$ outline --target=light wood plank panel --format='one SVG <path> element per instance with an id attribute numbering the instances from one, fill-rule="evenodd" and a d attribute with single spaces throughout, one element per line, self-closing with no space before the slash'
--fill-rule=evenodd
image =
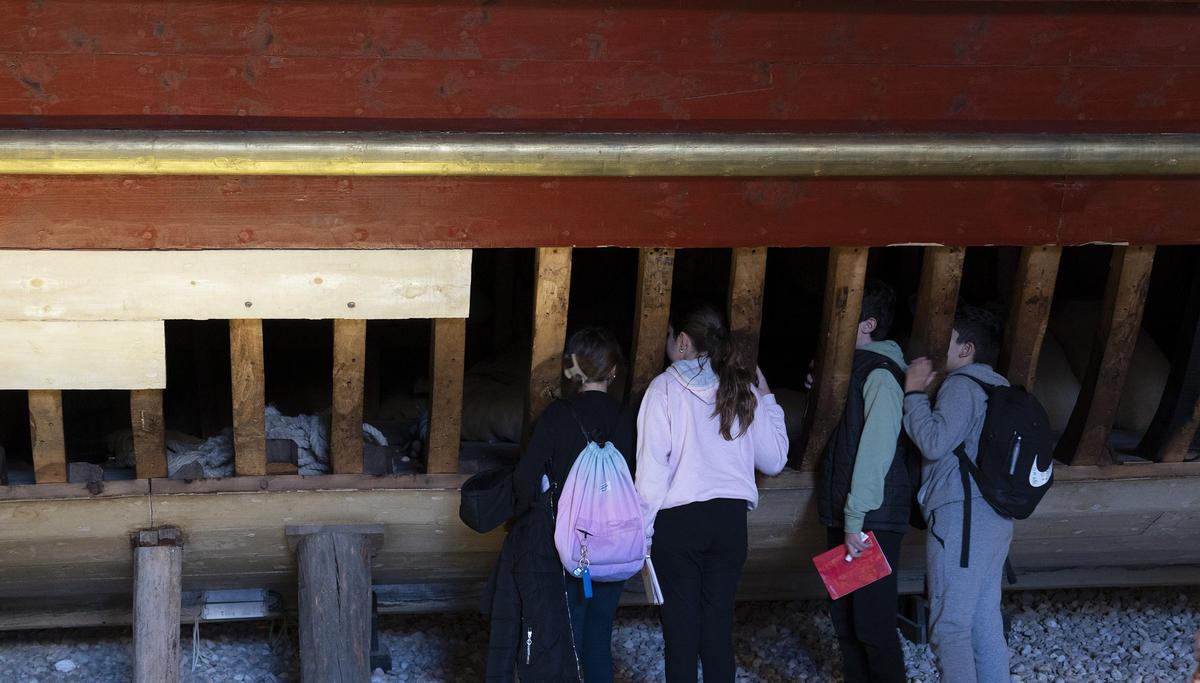
<path id="1" fill-rule="evenodd" d="M 1033 388 L 1040 351 L 1046 332 L 1061 256 L 1061 246 L 1039 246 L 1022 248 L 1000 359 L 1000 370 L 1012 384 Z"/>
<path id="2" fill-rule="evenodd" d="M 831 248 L 828 263 L 822 316 L 813 373 L 814 378 L 804 422 L 804 443 L 801 447 L 801 466 L 808 470 L 815 469 L 824 448 L 843 412 L 848 393 L 848 384 L 855 350 L 857 329 L 860 318 L 868 252 L 867 247 Z"/>
<path id="3" fill-rule="evenodd" d="M 48 251 L 0 250 L 0 320 L 122 320 L 288 318 L 327 319 L 331 318 L 384 319 L 444 317 L 466 317 L 469 307 L 471 251 L 467 250 L 382 250 Z"/>
<path id="4" fill-rule="evenodd" d="M 130 391 L 130 407 L 136 469 L 136 477 L 141 478 L 167 477 L 168 471 L 165 449 L 165 440 L 162 390 L 158 389 Z"/>
<path id="5" fill-rule="evenodd" d="M 364 374 L 366 347 L 366 321 L 339 319 L 334 321 L 333 389 L 330 438 L 330 455 L 333 474 L 363 473 L 363 424 Z"/>
<path id="6" fill-rule="evenodd" d="M 427 449 L 427 473 L 457 473 L 459 468 L 466 334 L 466 321 L 462 319 L 434 319 L 432 323 L 432 336 L 430 370 L 432 379 L 430 403 L 429 434 Z"/>
<path id="7" fill-rule="evenodd" d="M 166 373 L 164 325 L 159 321 L 0 321 L 0 348 L 6 350 L 0 356 L 0 389 L 160 389 L 165 387 Z"/>
<path id="8" fill-rule="evenodd" d="M 229 320 L 231 352 L 233 431 L 235 458 L 235 472 L 238 476 L 259 475 L 266 474 L 267 465 L 265 431 L 265 391 L 262 320 Z"/>
<path id="9" fill-rule="evenodd" d="M 1143 315 L 1155 250 L 1154 246 L 1118 246 L 1113 248 L 1099 324 L 1095 331 L 1087 370 L 1083 379 L 1081 391 L 1065 431 L 1058 441 L 1055 454 L 1058 459 L 1073 465 L 1101 464 L 1112 461 L 1107 442 L 1117 410 Z"/>
<path id="10" fill-rule="evenodd" d="M 675 254 L 674 249 L 658 248 L 641 248 L 639 254 L 632 354 L 627 385 L 627 396 L 635 397 L 643 393 L 650 382 L 663 369 L 665 353 L 665 340 L 669 325 Z"/>
<path id="11" fill-rule="evenodd" d="M 560 393 L 562 374 L 561 356 L 566 340 L 566 327 L 570 293 L 572 261 L 572 248 L 537 248 L 535 263 L 535 291 L 529 392 L 526 401 L 525 434 L 542 410 Z"/>

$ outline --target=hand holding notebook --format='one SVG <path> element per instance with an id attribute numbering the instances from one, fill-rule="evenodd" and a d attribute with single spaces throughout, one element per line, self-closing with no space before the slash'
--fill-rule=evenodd
<path id="1" fill-rule="evenodd" d="M 845 545 L 839 545 L 814 557 L 813 561 L 831 598 L 836 600 L 862 587 L 891 574 L 892 569 L 877 542 L 873 532 L 867 532 L 869 546 L 859 557 L 853 558 L 847 554 Z"/>

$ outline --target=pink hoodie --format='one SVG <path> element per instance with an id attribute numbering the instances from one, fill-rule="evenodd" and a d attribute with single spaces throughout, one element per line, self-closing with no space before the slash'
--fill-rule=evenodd
<path id="1" fill-rule="evenodd" d="M 750 510 L 758 505 L 758 493 L 754 473 L 756 469 L 770 476 L 780 473 L 786 463 L 789 444 L 782 410 L 772 394 L 763 394 L 753 387 L 758 400 L 752 423 L 744 435 L 735 419 L 734 440 L 726 441 L 719 432 L 719 418 L 714 415 L 718 385 L 716 377 L 706 364 L 699 370 L 695 361 L 679 361 L 653 380 L 646 391 L 638 417 L 636 488 L 641 497 L 648 541 L 652 535 L 655 518 L 659 510 L 718 498 L 745 499 Z"/>

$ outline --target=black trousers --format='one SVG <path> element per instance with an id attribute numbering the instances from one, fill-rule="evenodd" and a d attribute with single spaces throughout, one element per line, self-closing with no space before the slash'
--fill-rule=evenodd
<path id="1" fill-rule="evenodd" d="M 733 683 L 736 672 L 732 636 L 735 594 L 747 553 L 746 500 L 716 499 L 663 510 L 656 517 L 651 557 L 665 598 L 661 612 L 665 649 L 666 679 L 668 683 L 694 683 L 697 679 L 697 659 L 703 667 L 705 683 Z"/>
<path id="2" fill-rule="evenodd" d="M 897 575 L 902 533 L 874 531 L 876 538 L 893 570 L 892 574 L 830 603 L 831 616 L 843 658 L 843 677 L 846 682 L 880 683 L 903 683 L 907 680 L 904 658 L 897 631 L 898 591 Z M 844 530 L 840 528 L 827 528 L 828 548 L 844 544 Z"/>

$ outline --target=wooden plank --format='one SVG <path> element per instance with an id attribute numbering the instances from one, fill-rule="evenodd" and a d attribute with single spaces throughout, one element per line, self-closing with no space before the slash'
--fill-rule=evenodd
<path id="1" fill-rule="evenodd" d="M 1200 427 L 1200 272 L 1192 271 L 1191 276 L 1192 283 L 1181 310 L 1179 330 L 1169 376 L 1157 410 L 1138 448 L 1139 454 L 1159 462 L 1184 462 L 1188 452 L 1195 444 L 1195 438 Z"/>
<path id="2" fill-rule="evenodd" d="M 759 335 L 761 327 L 763 294 L 767 256 L 767 248 L 763 247 L 734 249 L 731 256 L 730 279 L 728 309 L 728 318 L 731 331 L 745 336 L 750 342 L 750 356 L 757 363 Z"/>
<path id="3" fill-rule="evenodd" d="M 60 390 L 30 390 L 28 394 L 28 405 L 33 464 L 36 483 L 61 483 L 67 481 L 67 470 L 62 407 L 62 395 Z"/>
<path id="4" fill-rule="evenodd" d="M 364 681 L 370 678 L 371 630 L 371 556 L 383 539 L 382 525 L 363 525 L 356 534 L 355 527 L 325 527 L 315 525 L 309 528 L 288 527 L 289 540 L 295 540 L 299 589 L 299 623 L 302 679 L 306 681 Z"/>
<path id="5" fill-rule="evenodd" d="M 939 372 L 944 369 L 947 350 L 951 338 L 965 251 L 962 247 L 926 247 L 923 254 L 921 277 L 908 355 L 914 358 L 922 356 L 929 356 Z"/>
<path id="6" fill-rule="evenodd" d="M 231 357 L 233 421 L 233 434 L 235 457 L 235 473 L 239 476 L 253 476 L 266 474 L 265 409 L 265 391 L 262 320 L 229 320 Z"/>
<path id="7" fill-rule="evenodd" d="M 6 350 L 0 357 L 0 389 L 160 389 L 166 386 L 166 369 L 164 325 L 162 321 L 0 321 L 0 346 Z"/>
<path id="8" fill-rule="evenodd" d="M 130 409 L 136 469 L 136 477 L 141 478 L 151 478 L 166 477 L 168 472 L 166 456 L 163 408 L 163 392 L 159 389 L 130 391 Z"/>
<path id="9" fill-rule="evenodd" d="M 427 472 L 431 474 L 442 473 L 457 473 L 459 468 L 466 334 L 466 321 L 462 319 L 434 319 L 432 323 L 431 354 L 430 366 L 431 382 L 429 433 L 427 448 Z"/>
<path id="10" fill-rule="evenodd" d="M 1033 389 L 1040 352 L 1046 331 L 1061 257 L 1061 247 L 1052 246 L 1022 248 L 1000 358 L 999 370 L 1011 383 Z"/>
<path id="11" fill-rule="evenodd" d="M 566 339 L 566 326 L 570 294 L 572 249 L 566 248 L 538 248 L 536 252 L 535 269 L 536 276 L 529 390 L 526 399 L 525 434 L 542 411 L 560 392 L 562 376 L 561 357 Z"/>
<path id="12" fill-rule="evenodd" d="M 814 359 L 813 385 L 809 395 L 808 409 L 804 418 L 804 443 L 800 451 L 801 465 L 805 470 L 814 470 L 833 430 L 840 419 L 848 394 L 848 387 L 862 305 L 862 298 L 869 249 L 858 247 L 836 247 L 830 250 L 817 353 Z"/>
<path id="13" fill-rule="evenodd" d="M 1191 26 L 1192 8 L 1169 8 L 1162 2 L 1114 11 L 1061 11 L 1036 3 L 1022 3 L 1021 11 L 1001 12 L 967 3 L 923 3 L 918 7 L 898 6 L 887 11 L 863 2 L 808 4 L 800 11 L 784 0 L 762 0 L 749 7 L 711 3 L 696 5 L 656 5 L 650 14 L 643 6 L 582 2 L 556 6 L 454 3 L 426 5 L 312 2 L 262 16 L 255 2 L 162 2 L 132 7 L 117 0 L 62 2 L 39 6 L 11 0 L 3 6 L 9 19 L 0 30 L 0 43 L 22 52 L 51 54 L 140 55 L 320 56 L 394 61 L 467 59 L 512 60 L 543 59 L 610 62 L 727 63 L 757 59 L 769 62 L 886 64 L 899 61 L 948 65 L 1195 65 L 1200 47 Z M 659 27 L 672 27 L 666 36 Z"/>
<path id="14" fill-rule="evenodd" d="M 1055 457 L 1064 462 L 1075 465 L 1101 464 L 1112 461 L 1107 441 L 1115 416 L 1141 322 L 1155 251 L 1153 246 L 1113 247 L 1099 325 L 1094 334 L 1088 367 L 1083 380 L 1080 394 L 1065 431 L 1057 443 Z"/>
<path id="15" fill-rule="evenodd" d="M 366 320 L 334 320 L 333 396 L 332 401 L 330 442 L 330 455 L 332 471 L 338 474 L 363 473 L 363 402 L 364 366 L 366 347 Z"/>
<path id="16" fill-rule="evenodd" d="M 181 573 L 183 549 L 176 543 L 134 548 L 134 563 L 135 567 L 133 625 L 134 656 L 133 679 L 136 683 L 175 683 L 179 680 L 180 648 L 180 620 L 182 581 Z"/>
<path id="17" fill-rule="evenodd" d="M 864 246 L 912 242 L 951 245 L 1066 245 L 1102 242 L 1145 244 L 1200 244 L 1190 207 L 1200 192 L 1200 180 L 1192 178 L 1097 178 L 1068 182 L 1039 178 L 908 179 L 653 179 L 573 178 L 549 181 L 530 178 L 390 178 L 34 177 L 0 176 L 0 249 L 358 249 L 589 246 L 649 247 Z"/>
<path id="18" fill-rule="evenodd" d="M 435 130 L 458 128 L 457 121 L 553 121 L 562 129 L 583 119 L 605 120 L 631 128 L 670 129 L 680 121 L 725 121 L 725 127 L 761 121 L 772 128 L 827 125 L 832 121 L 903 122 L 910 129 L 919 123 L 949 123 L 980 129 L 988 120 L 1037 130 L 1030 121 L 1063 129 L 1078 121 L 1109 121 L 1155 130 L 1197 131 L 1170 95 L 1200 89 L 1200 67 L 1191 65 L 1041 66 L 896 63 L 876 64 L 768 63 L 750 56 L 755 46 L 743 46 L 738 62 L 673 64 L 649 62 L 614 63 L 595 60 L 378 59 L 313 56 L 181 55 L 25 54 L 13 51 L 0 52 L 15 77 L 0 81 L 0 114 L 47 126 L 40 118 L 107 115 L 112 117 L 161 116 L 250 118 L 403 119 Z M 120 98 L 103 85 L 122 82 Z"/>
<path id="19" fill-rule="evenodd" d="M 302 251 L 238 250 L 151 253 L 0 250 L 0 320 L 129 320 L 295 318 L 369 318 L 464 317 L 468 312 L 471 252 L 442 250 Z"/>
<path id="20" fill-rule="evenodd" d="M 628 397 L 639 397 L 653 378 L 663 370 L 665 355 L 665 339 L 668 332 L 675 256 L 675 250 L 666 248 L 641 248 L 639 254 L 633 331 L 632 354 L 626 390 Z"/>

